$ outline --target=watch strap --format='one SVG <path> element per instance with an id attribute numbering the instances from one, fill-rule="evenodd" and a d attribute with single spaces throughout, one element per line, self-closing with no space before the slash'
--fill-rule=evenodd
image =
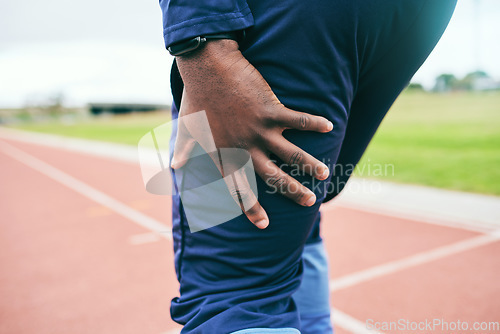
<path id="1" fill-rule="evenodd" d="M 172 56 L 179 56 L 188 54 L 196 50 L 209 40 L 224 39 L 229 39 L 237 41 L 242 33 L 234 31 L 231 32 L 218 33 L 212 34 L 208 34 L 203 36 L 199 36 L 171 45 L 167 49 Z"/>

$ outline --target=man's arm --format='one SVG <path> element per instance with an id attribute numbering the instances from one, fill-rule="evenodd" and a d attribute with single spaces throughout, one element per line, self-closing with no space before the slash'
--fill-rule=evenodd
<path id="1" fill-rule="evenodd" d="M 247 150 L 251 156 L 256 173 L 275 191 L 304 206 L 312 206 L 316 201 L 315 194 L 292 177 L 284 172 L 270 160 L 269 154 L 273 153 L 290 166 L 300 168 L 320 180 L 327 179 L 329 172 L 327 166 L 285 139 L 282 134 L 285 129 L 297 129 L 306 131 L 327 132 L 333 130 L 333 124 L 324 118 L 288 109 L 278 99 L 265 80 L 254 66 L 249 63 L 239 50 L 237 41 L 225 39 L 207 42 L 203 47 L 188 55 L 177 57 L 177 64 L 185 86 L 180 109 L 180 117 L 205 110 L 216 148 L 236 147 Z M 267 227 L 269 221 L 266 213 L 259 203 L 251 200 L 255 197 L 244 175 L 235 175 L 238 179 L 229 190 L 238 203 L 257 203 L 250 208 L 241 205 L 243 211 L 252 223 L 261 228 Z M 193 145 L 183 138 L 183 133 L 179 130 L 174 151 L 173 168 L 179 168 L 189 157 L 189 152 Z"/>
<path id="2" fill-rule="evenodd" d="M 237 147 L 246 149 L 251 155 L 256 172 L 274 190 L 304 206 L 312 206 L 316 200 L 314 193 L 277 167 L 269 158 L 269 154 L 273 153 L 289 165 L 302 167 L 315 177 L 321 180 L 328 178 L 329 170 L 325 165 L 310 155 L 286 140 L 282 135 L 283 130 L 291 128 L 308 131 L 327 132 L 333 130 L 333 125 L 324 118 L 290 110 L 282 105 L 258 70 L 247 61 L 239 50 L 237 41 L 225 39 L 210 41 L 192 53 L 177 57 L 177 64 L 185 86 L 180 111 L 180 116 L 205 110 L 214 138 L 216 148 Z M 160 0 L 163 16 L 164 35 L 166 47 L 195 37 L 218 33 L 243 30 L 253 25 L 253 16 L 245 0 Z M 178 169 L 189 156 L 189 150 L 193 147 L 179 131 L 174 152 L 173 167 Z M 270 219 L 257 201 L 250 209 L 241 205 L 243 211 L 252 223 L 261 228 L 267 227 Z M 244 203 L 246 199 L 255 197 L 243 175 L 235 175 L 241 179 L 236 180 L 237 189 L 228 189 L 238 203 Z"/>

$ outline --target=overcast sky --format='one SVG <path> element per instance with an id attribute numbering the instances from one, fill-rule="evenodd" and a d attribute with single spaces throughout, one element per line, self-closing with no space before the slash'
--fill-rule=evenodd
<path id="1" fill-rule="evenodd" d="M 130 0 L 89 0 L 76 2 L 65 0 L 31 0 L 17 1 L 11 0 L 0 3 L 0 107 L 14 107 L 32 103 L 42 102 L 52 95 L 62 93 L 67 104 L 80 105 L 90 101 L 101 101 L 170 103 L 168 79 L 170 66 L 172 59 L 163 48 L 161 16 L 158 1 Z M 480 68 L 500 80 L 500 0 L 460 0 L 456 12 L 440 43 L 413 80 L 431 87 L 435 77 L 445 71 L 460 76 Z M 474 7 L 474 2 L 479 2 L 478 10 Z"/>

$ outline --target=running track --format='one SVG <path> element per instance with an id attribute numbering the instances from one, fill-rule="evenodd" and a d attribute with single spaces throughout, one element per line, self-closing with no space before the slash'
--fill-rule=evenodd
<path id="1" fill-rule="evenodd" d="M 172 243 L 168 231 L 170 224 L 170 198 L 148 194 L 144 189 L 139 168 L 136 163 L 43 145 L 9 136 L 0 137 L 0 334 L 76 334 L 80 333 L 161 334 L 178 333 L 180 327 L 169 319 L 169 302 L 177 293 L 178 285 L 174 275 Z M 391 215 L 334 204 L 324 205 L 323 235 L 330 259 L 331 295 L 336 333 L 376 333 L 365 329 L 365 321 L 420 321 L 439 319 L 448 322 L 500 322 L 500 234 L 496 228 L 464 228 L 462 224 L 434 224 L 411 216 Z M 463 333 L 500 333 L 491 329 Z M 429 330 L 413 330 L 406 333 L 429 333 Z M 435 330 L 436 333 L 452 333 L 457 331 Z M 384 333 L 405 333 L 394 329 Z"/>

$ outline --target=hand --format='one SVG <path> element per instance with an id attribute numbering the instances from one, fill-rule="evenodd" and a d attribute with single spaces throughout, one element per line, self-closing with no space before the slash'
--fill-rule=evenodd
<path id="1" fill-rule="evenodd" d="M 288 109 L 278 99 L 256 68 L 249 63 L 238 49 L 238 44 L 231 40 L 217 40 L 208 42 L 202 49 L 193 54 L 176 58 L 178 67 L 185 85 L 180 111 L 180 117 L 205 110 L 216 148 L 239 148 L 247 150 L 251 155 L 256 173 L 269 185 L 285 196 L 304 206 L 311 206 L 317 201 L 314 193 L 284 172 L 269 159 L 268 155 L 272 153 L 291 166 L 297 166 L 321 181 L 329 176 L 328 167 L 284 138 L 282 134 L 285 129 L 295 129 L 307 131 L 328 132 L 333 129 L 333 124 L 324 118 Z M 257 200 L 250 209 L 241 204 L 255 197 L 243 173 L 234 175 L 238 179 L 230 185 L 230 193 L 251 222 L 261 229 L 268 227 L 269 218 Z M 186 132 L 179 129 L 175 147 L 172 168 L 180 168 L 188 158 L 195 141 Z M 208 152 L 212 152 L 213 148 L 202 147 Z M 212 157 L 215 163 L 218 157 Z"/>

